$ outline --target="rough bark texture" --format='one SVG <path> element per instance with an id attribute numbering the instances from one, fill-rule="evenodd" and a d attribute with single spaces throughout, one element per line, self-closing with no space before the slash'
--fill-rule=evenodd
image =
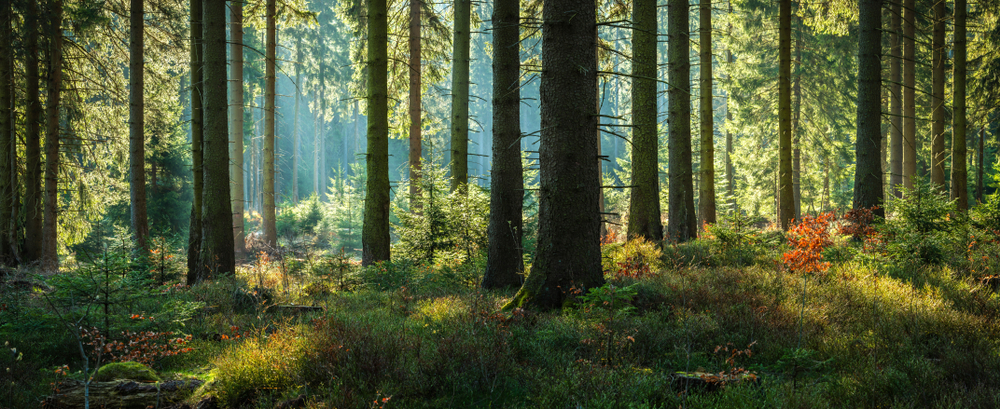
<path id="1" fill-rule="evenodd" d="M 468 140 L 469 104 L 469 73 L 470 59 L 469 55 L 470 37 L 471 0 L 455 0 L 454 46 L 452 76 L 452 110 L 451 149 L 452 177 L 451 186 L 452 190 L 464 190 L 468 180 Z"/>
<path id="2" fill-rule="evenodd" d="M 193 379 L 185 381 L 171 381 L 155 383 L 141 383 L 129 380 L 120 380 L 108 382 L 91 382 L 88 388 L 89 407 L 94 408 L 119 409 L 145 409 L 149 407 L 160 407 L 181 402 L 197 390 L 204 382 L 200 380 Z M 84 383 L 79 381 L 66 381 L 58 385 L 58 393 L 46 399 L 43 406 L 47 408 L 72 409 L 85 407 L 85 392 Z"/>
<path id="3" fill-rule="evenodd" d="M 243 2 L 235 1 L 230 4 L 231 19 L 230 68 L 229 106 L 229 138 L 231 145 L 230 155 L 231 161 L 230 171 L 232 182 L 230 186 L 235 257 L 243 258 L 246 252 L 244 218 L 243 218 L 245 203 L 244 195 L 245 189 L 243 176 L 244 172 L 244 127 L 243 42 L 244 35 L 243 24 Z"/>
<path id="4" fill-rule="evenodd" d="M 945 127 L 945 72 L 946 46 L 945 42 L 946 18 L 946 5 L 944 1 L 936 1 L 933 6 L 932 64 L 931 117 L 931 164 L 930 168 L 931 182 L 940 192 L 945 192 L 945 175 L 944 164 L 946 157 L 944 137 Z"/>
<path id="5" fill-rule="evenodd" d="M 903 59 L 902 66 L 903 88 L 902 92 L 903 98 L 902 105 L 903 109 L 902 166 L 902 182 L 905 189 L 913 189 L 916 176 L 916 136 L 915 73 L 915 0 L 903 0 Z"/>
<path id="6" fill-rule="evenodd" d="M 690 83 L 689 4 L 687 0 L 668 0 L 668 58 L 669 62 L 668 93 L 668 116 L 669 178 L 667 239 L 682 242 L 695 238 L 697 234 L 697 216 L 694 208 L 693 191 L 693 174 L 691 146 L 690 105 Z"/>
<path id="7" fill-rule="evenodd" d="M 275 213 L 275 111 L 276 53 L 276 0 L 266 0 L 266 33 L 265 56 L 265 91 L 264 120 L 265 134 L 263 146 L 263 210 L 262 214 L 264 241 L 266 245 L 273 248 L 277 246 L 277 237 Z"/>
<path id="8" fill-rule="evenodd" d="M 523 263 L 522 256 L 523 218 L 523 174 L 520 152 L 520 117 L 519 0 L 496 0 L 493 15 L 493 39 L 495 45 L 493 49 L 493 130 L 490 202 L 490 217 L 488 227 L 488 245 L 487 262 L 482 285 L 485 288 L 514 287 L 522 284 Z"/>
<path id="9" fill-rule="evenodd" d="M 891 120 L 889 144 L 889 150 L 890 164 L 889 168 L 890 176 L 889 183 L 894 197 L 901 198 L 902 194 L 900 187 L 903 183 L 903 126 L 902 85 L 903 79 L 901 66 L 902 60 L 902 49 L 901 45 L 902 29 L 902 10 L 901 3 L 897 0 L 892 4 L 890 36 L 890 110 Z"/>
<path id="10" fill-rule="evenodd" d="M 540 94 L 541 123 L 540 162 L 539 223 L 537 252 L 527 280 L 507 308 L 531 305 L 544 310 L 562 307 L 573 295 L 602 285 L 604 281 L 601 269 L 599 200 L 600 194 L 600 181 L 598 156 L 597 61 L 596 2 L 584 0 L 545 0 L 543 6 L 543 37 Z"/>
<path id="11" fill-rule="evenodd" d="M 419 212 L 420 180 L 422 149 L 422 118 L 421 95 L 422 91 L 421 76 L 422 67 L 421 44 L 421 0 L 410 0 L 410 10 L 409 43 L 409 115 L 410 119 L 409 136 L 409 190 L 411 210 Z"/>
<path id="12" fill-rule="evenodd" d="M 225 274 L 232 274 L 235 270 L 233 229 L 229 183 L 228 121 L 226 55 L 226 0 L 204 0 L 203 9 L 204 61 L 204 131 L 203 146 L 204 162 L 203 167 L 202 228 L 202 243 L 200 251 L 200 264 L 204 269 L 202 279 Z"/>
<path id="13" fill-rule="evenodd" d="M 956 201 L 956 207 L 959 212 L 966 212 L 969 204 L 968 197 L 967 153 L 966 138 L 967 127 L 966 108 L 966 64 L 967 44 L 966 33 L 967 5 L 966 0 L 955 0 L 954 43 L 953 102 L 954 100 L 953 121 L 951 180 L 951 198 Z"/>
<path id="14" fill-rule="evenodd" d="M 59 119 L 62 72 L 62 27 L 63 7 L 62 0 L 54 0 L 51 4 L 49 26 L 50 46 L 49 55 L 46 114 L 45 166 L 44 219 L 43 227 L 41 267 L 44 272 L 53 273 L 58 272 L 59 264 L 57 251 L 58 181 L 60 134 L 60 126 Z"/>
<path id="15" fill-rule="evenodd" d="M 880 60 L 882 48 L 881 39 L 881 0 L 859 0 L 859 63 L 857 119 L 856 167 L 853 204 L 854 209 L 866 209 L 875 206 L 881 206 L 874 213 L 884 217 L 882 206 L 883 193 L 881 165 L 881 98 L 880 94 L 881 80 L 881 71 Z"/>
<path id="16" fill-rule="evenodd" d="M 390 187 L 388 176 L 388 145 L 387 50 L 387 0 L 368 0 L 368 64 L 367 68 L 368 80 L 368 122 L 367 183 L 362 241 L 363 246 L 362 263 L 367 266 L 380 261 L 388 261 L 390 257 L 389 204 Z"/>
<path id="17" fill-rule="evenodd" d="M 13 55 L 12 44 L 12 11 L 10 2 L 3 2 L 0 6 L 0 266 L 14 264 L 14 238 L 15 225 L 13 216 L 15 189 L 13 178 L 16 173 L 13 151 L 16 145 L 13 135 L 12 120 L 12 103 L 11 86 L 13 79 L 11 67 L 11 59 Z"/>
<path id="18" fill-rule="evenodd" d="M 190 0 L 190 64 L 191 86 L 191 115 L 192 177 L 193 198 L 191 215 L 189 224 L 188 263 L 187 284 L 191 285 L 197 282 L 202 278 L 200 274 L 201 222 L 203 187 L 203 140 L 204 128 L 203 93 L 204 84 L 203 79 L 203 28 L 202 20 L 203 0 Z"/>
<path id="19" fill-rule="evenodd" d="M 701 151 L 699 206 L 699 225 L 714 224 L 716 219 L 715 170 L 713 90 L 712 48 L 712 0 L 701 0 L 699 9 L 700 87 L 700 105 L 701 135 L 700 145 Z M 649 12 L 655 16 L 654 11 Z"/>
<path id="20" fill-rule="evenodd" d="M 26 40 L 25 73 L 25 143 L 25 235 L 24 252 L 22 261 L 27 264 L 35 263 L 41 260 L 42 226 L 42 212 L 41 133 L 40 121 L 41 107 L 39 92 L 39 48 L 38 44 L 39 24 L 38 4 L 34 1 L 28 1 L 25 19 Z"/>
<path id="21" fill-rule="evenodd" d="M 130 129 L 129 135 L 130 151 L 129 159 L 130 173 L 130 201 L 131 223 L 138 249 L 146 249 L 149 230 L 147 215 L 145 164 L 144 103 L 144 45 L 143 41 L 144 21 L 144 7 L 143 0 L 130 0 L 130 50 L 129 73 L 130 107 L 129 115 Z"/>
<path id="22" fill-rule="evenodd" d="M 792 150 L 791 97 L 791 0 L 779 0 L 779 73 L 778 84 L 779 150 L 778 197 L 779 207 L 779 221 L 783 230 L 789 229 L 794 218 L 794 193 L 792 177 Z"/>
<path id="23" fill-rule="evenodd" d="M 642 237 L 648 240 L 659 241 L 663 238 L 659 194 L 657 109 L 656 82 L 657 42 L 656 0 L 634 0 L 633 5 L 633 25 L 632 45 L 633 51 L 632 76 L 632 119 L 634 125 L 632 143 L 632 188 L 630 200 L 627 234 L 629 238 Z"/>

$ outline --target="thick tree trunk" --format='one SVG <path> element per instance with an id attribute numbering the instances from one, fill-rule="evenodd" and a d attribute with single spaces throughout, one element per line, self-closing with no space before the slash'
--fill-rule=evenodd
<path id="1" fill-rule="evenodd" d="M 41 106 L 39 94 L 39 23 L 38 2 L 28 0 L 25 18 L 26 41 L 25 50 L 25 96 L 26 100 L 25 115 L 25 216 L 25 241 L 23 262 L 27 264 L 39 262 L 42 254 L 42 190 L 41 153 L 41 130 L 40 126 Z"/>
<path id="2" fill-rule="evenodd" d="M 668 116 L 669 177 L 667 238 L 672 241 L 683 242 L 695 238 L 697 234 L 697 216 L 694 210 L 690 115 L 690 83 L 689 4 L 687 0 L 668 0 L 668 55 L 669 65 Z"/>
<path id="3" fill-rule="evenodd" d="M 540 90 L 541 127 L 538 244 L 532 269 L 522 288 L 506 308 L 531 305 L 543 309 L 561 308 L 577 292 L 584 293 L 605 283 L 601 269 L 599 200 L 601 187 L 598 154 L 597 58 L 596 3 L 591 1 L 569 0 L 545 0 L 543 7 L 542 69 Z"/>
<path id="4" fill-rule="evenodd" d="M 367 266 L 380 261 L 390 260 L 389 205 L 390 186 L 388 176 L 388 122 L 387 53 L 388 29 L 386 0 L 368 0 L 368 64 L 367 68 L 368 84 L 368 120 L 367 183 L 362 240 L 362 263 Z"/>
<path id="5" fill-rule="evenodd" d="M 419 212 L 420 206 L 420 188 L 422 149 L 422 115 L 421 98 L 422 90 L 421 77 L 422 67 L 421 44 L 421 12 L 422 0 L 410 0 L 409 53 L 409 115 L 410 119 L 409 136 L 409 196 L 411 211 Z"/>
<path id="6" fill-rule="evenodd" d="M 902 9 L 900 0 L 895 0 L 892 6 L 891 16 L 890 59 L 890 110 L 891 120 L 889 144 L 890 170 L 890 178 L 889 182 L 892 194 L 895 198 L 902 198 L 900 187 L 903 183 L 903 120 L 902 87 L 903 78 L 901 66 L 902 60 L 902 49 L 901 45 L 902 31 Z"/>
<path id="7" fill-rule="evenodd" d="M 275 205 L 275 104 L 276 92 L 275 88 L 276 74 L 276 0 L 267 0 L 266 7 L 265 80 L 264 122 L 265 132 L 263 147 L 263 210 L 262 214 L 264 241 L 268 247 L 277 248 L 277 239 Z"/>
<path id="8" fill-rule="evenodd" d="M 224 274 L 233 274 L 235 269 L 233 228 L 229 184 L 228 120 L 226 56 L 226 0 L 204 0 L 203 10 L 204 60 L 204 129 L 203 152 L 205 160 L 203 165 L 202 238 L 200 264 L 204 269 L 202 279 Z"/>
<path id="9" fill-rule="evenodd" d="M 881 37 L 881 0 L 859 0 L 859 62 L 857 122 L 856 164 L 853 209 L 865 209 L 880 206 L 874 213 L 879 216 L 884 216 L 883 202 L 883 179 L 881 169 L 881 129 L 880 125 L 881 115 L 881 68 L 880 61 L 882 48 Z"/>
<path id="10" fill-rule="evenodd" d="M 514 287 L 522 284 L 523 263 L 522 256 L 523 218 L 523 174 L 519 141 L 521 137 L 520 116 L 519 0 L 496 0 L 493 15 L 493 40 L 495 45 L 493 49 L 493 158 L 491 174 L 490 205 L 490 217 L 488 227 L 488 245 L 487 262 L 482 285 L 485 288 Z"/>
<path id="11" fill-rule="evenodd" d="M 779 170 L 778 181 L 779 221 L 782 229 L 788 230 L 795 217 L 794 208 L 794 199 L 792 159 L 791 90 L 791 0 L 779 0 L 779 72 L 778 85 L 779 147 Z"/>
<path id="12" fill-rule="evenodd" d="M 41 265 L 43 271 L 49 273 L 56 273 L 59 267 L 57 238 L 59 150 L 60 142 L 60 103 L 62 75 L 62 31 L 63 5 L 62 0 L 52 0 L 51 5 L 49 27 L 50 44 L 48 72 L 47 103 L 46 107 L 45 178 L 43 237 Z"/>
<path id="13" fill-rule="evenodd" d="M 191 118 L 192 172 L 193 198 L 189 229 L 188 266 L 187 281 L 188 285 L 192 285 L 204 278 L 201 272 L 203 268 L 200 262 L 203 183 L 203 140 L 204 128 L 203 93 L 204 89 L 203 74 L 203 26 L 202 21 L 203 15 L 203 0 L 190 0 L 190 37 Z"/>
<path id="14" fill-rule="evenodd" d="M 12 92 L 13 75 L 11 61 L 13 57 L 12 26 L 12 10 L 10 2 L 3 2 L 0 6 L 0 266 L 14 265 L 15 224 L 13 216 L 14 208 L 15 187 L 13 178 L 17 171 L 14 161 L 16 157 L 13 153 L 16 146 L 12 124 Z"/>
<path id="15" fill-rule="evenodd" d="M 243 23 L 243 2 L 235 1 L 230 4 L 231 18 L 230 71 L 229 106 L 229 138 L 231 145 L 230 155 L 232 163 L 230 169 L 232 181 L 231 185 L 232 215 L 234 243 L 234 256 L 241 260 L 246 254 L 244 216 L 245 203 L 244 192 L 244 120 L 243 45 L 244 34 Z"/>
<path id="16" fill-rule="evenodd" d="M 946 46 L 945 42 L 946 28 L 946 5 L 944 1 L 936 1 L 933 6 L 932 67 L 932 81 L 931 104 L 932 108 L 931 129 L 932 140 L 931 151 L 931 181 L 934 187 L 944 193 L 946 188 L 944 163 L 946 159 L 944 135 L 945 129 L 945 84 L 946 80 L 945 73 Z"/>
<path id="17" fill-rule="evenodd" d="M 296 52 L 295 75 L 295 89 L 293 123 L 292 174 L 291 180 L 292 186 L 292 199 L 293 203 L 298 203 L 299 199 L 298 184 L 298 172 L 300 156 L 300 142 L 299 127 L 300 105 L 300 96 L 302 89 L 302 85 L 301 68 L 303 61 L 302 45 L 301 36 L 296 36 Z"/>
<path id="18" fill-rule="evenodd" d="M 902 38 L 903 48 L 903 59 L 902 64 L 903 76 L 902 105 L 903 109 L 902 164 L 902 182 L 905 189 L 913 189 L 916 176 L 916 139 L 915 60 L 915 0 L 903 0 L 903 34 Z"/>
<path id="19" fill-rule="evenodd" d="M 137 246 L 141 251 L 146 249 L 149 232 L 147 217 L 145 162 L 144 105 L 144 44 L 143 40 L 144 24 L 144 7 L 143 0 L 130 0 L 130 55 L 129 60 L 130 122 L 129 142 L 130 146 L 129 164 L 130 168 L 130 201 L 131 223 Z"/>
<path id="20" fill-rule="evenodd" d="M 700 80 L 701 158 L 701 178 L 699 197 L 699 226 L 706 224 L 714 224 L 716 220 L 715 169 L 713 90 L 712 49 L 712 5 L 711 0 L 701 0 L 699 16 Z M 654 11 L 649 12 L 655 15 Z"/>
<path id="21" fill-rule="evenodd" d="M 956 201 L 956 207 L 959 212 L 966 212 L 969 206 L 968 199 L 967 151 L 966 142 L 967 123 L 966 112 L 966 60 L 967 48 L 966 29 L 967 7 L 966 0 L 955 0 L 954 39 L 954 48 L 953 97 L 954 104 L 953 118 L 951 181 L 951 198 Z"/>
<path id="22" fill-rule="evenodd" d="M 653 241 L 660 241 L 663 237 L 659 196 L 658 157 L 657 101 L 656 90 L 657 37 L 656 4 L 655 0 L 634 0 L 633 5 L 633 25 L 632 45 L 633 51 L 632 76 L 632 120 L 634 125 L 632 143 L 632 190 L 630 200 L 627 234 L 628 238 L 641 237 Z"/>
<path id="23" fill-rule="evenodd" d="M 452 77 L 452 113 L 451 146 L 452 180 L 451 185 L 452 191 L 460 190 L 464 192 L 468 179 L 468 141 L 469 105 L 469 73 L 470 59 L 469 55 L 470 39 L 471 0 L 455 0 L 454 47 Z"/>

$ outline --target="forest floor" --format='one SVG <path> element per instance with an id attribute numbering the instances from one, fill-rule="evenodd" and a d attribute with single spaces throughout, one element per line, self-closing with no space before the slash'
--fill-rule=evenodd
<path id="1" fill-rule="evenodd" d="M 127 255 L 106 256 L 66 274 L 45 278 L 20 270 L 6 274 L 0 309 L 0 339 L 12 353 L 0 353 L 0 409 L 39 407 L 72 379 L 85 380 L 81 346 L 91 373 L 99 362 L 137 360 L 149 363 L 163 381 L 197 379 L 204 382 L 186 401 L 190 408 L 211 395 L 224 408 L 304 407 L 309 408 L 545 408 L 1000 407 L 1000 300 L 989 274 L 1000 268 L 997 236 L 976 238 L 963 249 L 944 248 L 943 260 L 900 261 L 891 251 L 835 237 L 822 254 L 830 266 L 805 275 L 788 269 L 790 250 L 781 232 L 751 232 L 734 239 L 717 230 L 715 236 L 661 248 L 645 243 L 604 245 L 607 285 L 578 299 L 573 307 L 554 312 L 500 311 L 514 290 L 490 292 L 478 288 L 483 260 L 388 263 L 365 269 L 347 257 L 294 254 L 273 258 L 264 256 L 240 268 L 237 275 L 187 287 L 168 279 L 181 265 L 164 257 L 147 262 L 144 280 L 133 279 Z M 75 337 L 73 328 L 88 330 L 82 338 Z"/>

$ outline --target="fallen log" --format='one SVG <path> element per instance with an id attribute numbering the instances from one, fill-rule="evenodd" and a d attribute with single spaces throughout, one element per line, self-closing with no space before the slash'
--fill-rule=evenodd
<path id="1" fill-rule="evenodd" d="M 142 383 L 129 380 L 119 380 L 108 382 L 91 382 L 89 386 L 89 403 L 91 408 L 122 409 L 144 409 L 148 407 L 164 407 L 183 401 L 205 382 L 195 379 L 151 383 Z M 83 381 L 65 381 L 56 386 L 56 393 L 45 400 L 43 407 L 57 409 L 73 409 L 85 407 L 85 386 Z"/>

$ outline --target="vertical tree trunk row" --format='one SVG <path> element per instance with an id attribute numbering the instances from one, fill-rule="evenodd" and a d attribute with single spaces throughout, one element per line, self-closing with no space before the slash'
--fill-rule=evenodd
<path id="1" fill-rule="evenodd" d="M 668 58 L 669 62 L 668 93 L 668 125 L 669 167 L 668 216 L 667 235 L 669 240 L 682 242 L 695 238 L 697 234 L 697 216 L 694 210 L 692 157 L 690 115 L 690 81 L 689 4 L 687 0 L 668 0 Z"/>
<path id="2" fill-rule="evenodd" d="M 633 128 L 632 149 L 632 188 L 630 200 L 627 237 L 640 237 L 654 241 L 662 240 L 663 232 L 659 199 L 657 105 L 656 87 L 657 39 L 656 4 L 655 0 L 634 0 L 633 5 L 633 16 L 632 111 Z"/>
<path id="3" fill-rule="evenodd" d="M 715 170 L 713 88 L 712 47 L 712 5 L 711 0 L 701 0 L 699 16 L 700 79 L 701 159 L 701 181 L 699 189 L 699 225 L 716 223 Z M 651 12 L 655 17 L 655 10 Z"/>

